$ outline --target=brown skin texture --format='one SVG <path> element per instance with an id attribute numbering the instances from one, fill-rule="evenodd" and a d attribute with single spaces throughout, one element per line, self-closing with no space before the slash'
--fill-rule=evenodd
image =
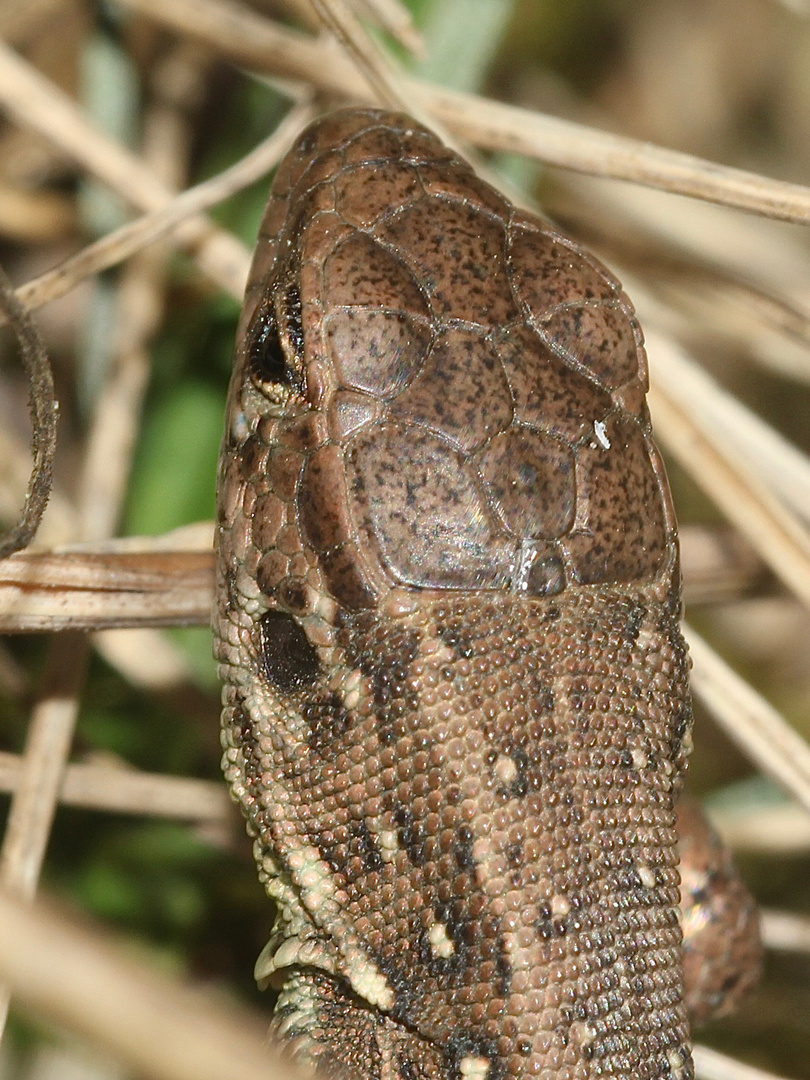
<path id="1" fill-rule="evenodd" d="M 680 852 L 682 921 L 684 932 L 684 976 L 687 1009 L 694 1026 L 733 1011 L 739 1001 L 758 979 L 761 970 L 763 953 L 759 929 L 759 915 L 752 897 L 741 879 L 728 851 L 694 800 L 685 797 L 679 801 L 677 825 Z"/>
<path id="2" fill-rule="evenodd" d="M 681 637 L 677 537 L 670 496 L 644 402 L 648 378 L 640 328 L 620 285 L 597 261 L 545 223 L 521 214 L 422 127 L 398 115 L 355 108 L 333 114 L 308 128 L 278 170 L 260 235 L 238 337 L 219 483 L 217 653 L 223 680 L 225 773 L 247 818 L 262 879 L 279 910 L 273 938 L 257 966 L 258 977 L 282 988 L 273 1029 L 303 1057 L 332 1073 L 397 1080 L 537 1076 L 548 1079 L 692 1077 L 682 976 L 675 810 L 691 727 L 686 650 Z"/>

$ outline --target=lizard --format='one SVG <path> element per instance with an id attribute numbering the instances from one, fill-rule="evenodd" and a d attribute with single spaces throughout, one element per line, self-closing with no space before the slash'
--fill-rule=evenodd
<path id="1" fill-rule="evenodd" d="M 377 1080 L 593 1080 L 691 1080 L 693 1072 L 683 985 L 675 806 L 691 744 L 692 713 L 681 612 L 677 527 L 669 487 L 646 407 L 647 365 L 639 322 L 618 281 L 600 262 L 546 221 L 517 209 L 425 128 L 403 115 L 349 107 L 313 122 L 279 166 L 261 227 L 238 331 L 218 483 L 216 653 L 223 685 L 224 772 L 252 835 L 259 876 L 278 910 L 272 935 L 256 966 L 257 979 L 280 990 L 272 1032 L 305 1061 L 332 1076 Z"/>

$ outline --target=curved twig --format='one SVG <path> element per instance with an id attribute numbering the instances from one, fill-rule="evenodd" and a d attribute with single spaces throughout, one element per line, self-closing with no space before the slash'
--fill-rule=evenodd
<path id="1" fill-rule="evenodd" d="M 35 535 L 50 495 L 56 440 L 58 405 L 55 396 L 52 371 L 45 349 L 38 332 L 27 310 L 20 302 L 4 271 L 0 267 L 0 306 L 5 312 L 18 340 L 22 362 L 30 380 L 29 407 L 32 421 L 32 442 L 33 464 L 22 512 L 16 524 L 0 538 L 0 559 L 27 546 Z"/>

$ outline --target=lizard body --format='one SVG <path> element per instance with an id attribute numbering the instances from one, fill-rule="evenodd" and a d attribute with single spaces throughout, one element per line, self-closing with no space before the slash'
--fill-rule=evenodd
<path id="1" fill-rule="evenodd" d="M 219 482 L 217 653 L 223 681 L 225 772 L 253 835 L 260 876 L 279 910 L 275 931 L 256 968 L 260 979 L 282 987 L 274 1027 L 304 1058 L 335 1074 L 376 1080 L 692 1078 L 683 992 L 674 805 L 689 748 L 691 720 L 686 651 L 681 635 L 677 533 L 668 488 L 644 404 L 647 376 L 641 331 L 620 285 L 604 267 L 546 223 L 519 212 L 422 127 L 396 114 L 354 108 L 335 113 L 308 128 L 278 171 L 260 236 L 238 338 Z"/>

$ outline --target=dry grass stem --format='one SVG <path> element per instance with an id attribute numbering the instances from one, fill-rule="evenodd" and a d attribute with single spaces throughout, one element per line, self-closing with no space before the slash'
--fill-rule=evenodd
<path id="1" fill-rule="evenodd" d="M 129 472 L 148 373 L 147 345 L 158 323 L 162 274 L 154 256 L 147 261 L 131 263 L 118 298 L 120 324 L 128 332 L 119 338 L 105 382 L 98 395 L 83 455 L 77 503 L 79 535 L 86 540 L 104 539 L 116 529 Z M 15 893 L 31 900 L 37 886 L 75 726 L 89 645 L 86 637 L 70 633 L 56 637 L 51 645 L 52 685 L 46 680 L 50 692 L 34 711 L 28 731 L 23 778 L 13 794 L 10 815 L 0 854 L 0 881 Z M 175 174 L 179 147 L 177 126 L 151 123 L 154 111 L 145 122 L 146 152 L 164 173 Z M 8 990 L 1 991 L 0 1010 L 4 1015 L 8 1005 Z M 167 133 L 170 153 L 165 154 Z M 3 53 L 0 48 L 0 71 Z"/>
<path id="2" fill-rule="evenodd" d="M 800 303 L 805 314 L 810 282 L 810 256 L 803 231 L 753 215 L 741 215 L 731 209 L 686 198 L 673 199 L 665 192 L 644 187 L 607 183 L 601 178 L 584 175 L 568 175 L 565 187 L 575 194 L 574 210 L 606 238 L 626 237 L 634 250 L 654 263 L 667 260 L 676 264 L 682 276 L 686 270 L 696 271 L 700 281 L 705 272 L 725 274 L 728 280 L 747 283 L 788 303 Z"/>
<path id="3" fill-rule="evenodd" d="M 810 917 L 789 912 L 766 909 L 760 911 L 760 917 L 763 940 L 767 947 L 777 951 L 796 952 L 810 954 Z"/>
<path id="4" fill-rule="evenodd" d="M 219 782 L 143 773 L 131 769 L 91 764 L 69 764 L 62 773 L 58 788 L 58 800 L 66 805 L 114 813 L 156 816 L 198 823 L 222 823 L 237 818 L 224 786 Z M 26 780 L 25 759 L 11 753 L 0 753 L 0 791 L 16 792 Z"/>
<path id="5" fill-rule="evenodd" d="M 735 851 L 749 852 L 771 856 L 782 854 L 797 856 L 805 856 L 810 853 L 810 818 L 804 810 L 794 802 L 787 800 L 776 805 L 733 806 L 708 806 L 710 820 L 726 844 Z"/>
<path id="6" fill-rule="evenodd" d="M 0 181 L 0 233 L 18 243 L 41 243 L 51 241 L 56 237 L 69 235 L 78 225 L 78 217 L 73 201 L 70 197 L 56 193 L 42 192 L 31 192 Z"/>
<path id="7" fill-rule="evenodd" d="M 519 154 L 563 168 L 630 181 L 783 220 L 810 223 L 810 188 L 772 179 L 543 114 L 403 77 L 402 86 L 417 115 L 424 110 L 456 135 L 483 149 Z M 283 27 L 229 0 L 123 0 L 124 5 L 203 43 L 219 54 L 258 72 L 299 80 L 350 99 L 370 99 L 363 78 L 321 41 Z"/>
<path id="8" fill-rule="evenodd" d="M 0 632 L 23 633 L 55 629 L 103 629 L 184 625 L 208 625 L 213 597 L 214 565 L 209 524 L 201 522 L 197 537 L 159 538 L 136 537 L 90 546 L 82 544 L 60 552 L 26 552 L 0 562 Z M 686 527 L 682 531 L 682 560 L 686 597 L 690 603 L 705 603 L 742 594 L 763 579 L 763 565 L 731 531 Z"/>
<path id="9" fill-rule="evenodd" d="M 169 199 L 161 208 L 147 213 L 99 239 L 58 266 L 18 288 L 18 295 L 29 307 L 36 308 L 65 294 L 81 280 L 120 263 L 162 236 L 174 232 L 173 242 L 193 246 L 209 226 L 205 221 L 194 222 L 187 220 L 221 202 L 266 174 L 275 166 L 295 136 L 313 115 L 309 106 L 294 107 L 272 135 L 234 165 L 213 177 Z M 242 299 L 250 255 L 246 249 L 239 260 L 230 258 L 227 291 L 237 299 Z"/>
<path id="10" fill-rule="evenodd" d="M 38 133 L 136 207 L 147 210 L 158 210 L 171 200 L 174 194 L 139 157 L 95 129 L 72 100 L 6 45 L 0 41 L 0 106 L 22 125 Z M 247 262 L 244 246 L 231 234 L 207 222 L 200 236 L 194 238 L 194 259 L 199 267 L 214 283 L 231 292 L 239 288 L 240 274 Z"/>
<path id="11" fill-rule="evenodd" d="M 19 492 L 24 491 L 31 473 L 31 460 L 30 449 L 21 436 L 9 429 L 4 429 L 0 425 L 0 519 L 12 521 L 19 511 Z M 75 509 L 59 488 L 58 484 L 53 484 L 45 513 L 34 540 L 28 548 L 63 544 L 75 539 L 77 534 Z"/>
<path id="12" fill-rule="evenodd" d="M 810 378 L 810 306 L 810 259 L 801 233 L 782 224 L 687 199 L 673 199 L 660 191 L 607 183 L 587 176 L 568 176 L 564 193 L 550 206 L 552 216 L 560 217 L 603 252 L 604 259 L 616 268 L 641 315 L 648 308 L 654 312 L 650 320 L 686 342 L 715 335 L 770 372 L 807 382 Z"/>
<path id="13" fill-rule="evenodd" d="M 573 122 L 443 88 L 426 87 L 413 81 L 409 84 L 425 107 L 451 130 L 481 148 L 494 151 L 519 154 L 558 167 L 631 182 L 781 220 L 810 224 L 810 188 L 727 167 L 689 155 L 581 125 Z"/>
<path id="14" fill-rule="evenodd" d="M 398 110 L 407 110 L 408 106 L 403 96 L 394 71 L 380 50 L 370 38 L 357 18 L 350 4 L 343 0 L 310 0 L 322 23 L 334 36 L 366 80 L 379 104 Z"/>
<path id="15" fill-rule="evenodd" d="M 152 693 L 171 692 L 179 688 L 185 688 L 194 685 L 194 671 L 185 652 L 169 637 L 158 629 L 142 628 L 129 628 L 95 632 L 92 636 L 94 650 L 132 686 Z"/>
<path id="16" fill-rule="evenodd" d="M 648 332 L 647 337 L 654 360 L 652 366 L 654 383 L 682 408 L 688 408 L 692 419 L 703 433 L 712 433 L 712 441 L 725 447 L 727 455 L 744 463 L 747 468 L 797 515 L 810 519 L 810 459 L 720 385 L 685 352 L 656 333 Z"/>
<path id="17" fill-rule="evenodd" d="M 810 536 L 799 520 L 754 476 L 738 462 L 731 449 L 723 445 L 712 429 L 706 428 L 694 417 L 690 405 L 685 406 L 661 388 L 656 371 L 656 364 L 661 347 L 658 339 L 651 350 L 653 382 L 649 397 L 657 437 L 747 539 L 780 580 L 806 604 L 810 607 Z"/>
<path id="18" fill-rule="evenodd" d="M 166 250 L 161 248 L 140 251 L 124 268 L 116 297 L 115 334 L 110 344 L 106 376 L 94 402 L 94 419 L 85 444 L 77 500 L 82 539 L 88 541 L 102 540 L 115 534 L 126 494 L 145 392 L 150 376 L 149 348 L 164 316 Z M 175 48 L 151 76 L 155 96 L 143 118 L 142 152 L 148 167 L 167 188 L 183 186 L 190 144 L 186 121 L 173 94 L 163 95 L 173 87 L 172 71 L 182 50 Z M 201 68 L 184 58 L 186 93 L 192 92 L 195 74 L 202 76 Z"/>
<path id="19" fill-rule="evenodd" d="M 269 1052 L 260 1021 L 247 1023 L 245 1005 L 234 1006 L 161 977 L 144 964 L 135 961 L 98 934 L 77 926 L 41 907 L 28 909 L 10 896 L 0 893 L 0 975 L 34 1015 L 78 1032 L 110 1051 L 119 1061 L 137 1073 L 158 1080 L 231 1080 L 235 1077 L 249 1077 L 253 1080 L 295 1080 L 303 1074 Z"/>
<path id="20" fill-rule="evenodd" d="M 188 552 L 164 552 L 136 554 L 76 553 L 59 555 L 25 553 L 0 562 L 0 632 L 39 632 L 51 629 L 94 629 L 139 626 L 208 625 L 213 595 L 214 562 L 212 553 Z"/>
<path id="21" fill-rule="evenodd" d="M 62 779 L 62 773 L 70 746 L 78 704 L 78 696 L 83 680 L 83 661 L 86 654 L 86 637 L 65 633 L 54 638 L 39 699 L 32 713 L 27 740 L 0 856 L 0 880 L 5 887 L 28 899 L 34 895 Z"/>
<path id="22" fill-rule="evenodd" d="M 740 535 L 730 528 L 687 525 L 680 528 L 681 565 L 683 580 L 683 595 L 686 606 L 722 601 L 744 594 L 762 584 L 767 574 L 766 567 Z"/>
<path id="23" fill-rule="evenodd" d="M 776 1074 L 748 1065 L 703 1045 L 693 1045 L 693 1056 L 697 1080 L 782 1080 Z"/>
<path id="24" fill-rule="evenodd" d="M 53 465 L 56 448 L 58 409 L 50 363 L 41 339 L 26 309 L 16 296 L 14 290 L 4 272 L 0 268 L 0 307 L 13 327 L 29 384 L 29 407 L 32 429 L 32 464 L 23 509 L 15 525 L 6 533 L 0 536 L 0 559 L 27 546 L 37 531 L 51 492 Z"/>
<path id="25" fill-rule="evenodd" d="M 29 902 L 34 897 L 40 876 L 78 713 L 88 643 L 83 635 L 65 634 L 56 636 L 50 645 L 47 666 L 39 699 L 32 712 L 18 781 L 13 795 L 0 853 L 0 886 Z M 0 1038 L 5 1027 L 11 988 L 0 983 Z"/>
<path id="26" fill-rule="evenodd" d="M 416 57 L 424 56 L 425 47 L 423 37 L 414 24 L 411 12 L 400 0 L 356 0 L 356 7 L 367 14 L 379 27 L 385 30 L 409 52 Z"/>
<path id="27" fill-rule="evenodd" d="M 763 772 L 774 780 L 810 814 L 810 747 L 771 705 L 725 663 L 709 645 L 690 627 L 686 627 L 686 635 L 693 663 L 692 684 L 694 691 L 726 733 Z"/>
<path id="28" fill-rule="evenodd" d="M 768 372 L 805 383 L 810 382 L 810 357 L 807 352 L 810 341 L 810 315 L 794 304 L 739 281 L 701 279 L 700 275 L 695 275 L 696 279 L 688 282 L 677 277 L 656 281 L 656 288 L 666 302 L 681 314 L 682 333 L 687 337 L 691 328 L 698 324 L 720 336 L 746 354 Z"/>

